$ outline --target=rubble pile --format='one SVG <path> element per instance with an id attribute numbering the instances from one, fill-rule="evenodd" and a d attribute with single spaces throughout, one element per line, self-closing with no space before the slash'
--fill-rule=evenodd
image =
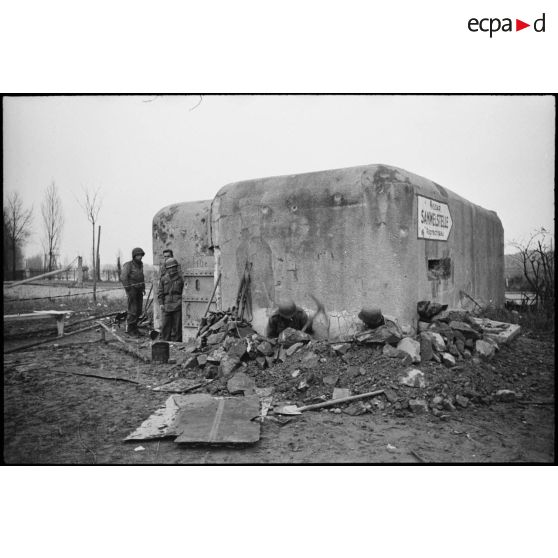
<path id="1" fill-rule="evenodd" d="M 450 309 L 441 305 L 418 304 L 419 320 L 417 329 L 400 327 L 396 321 L 386 316 L 383 324 L 373 329 L 364 329 L 349 340 L 334 342 L 315 340 L 308 334 L 288 328 L 275 340 L 257 334 L 248 323 L 239 321 L 229 312 L 218 312 L 210 314 L 193 346 L 189 347 L 179 375 L 186 377 L 214 379 L 207 390 L 216 395 L 230 395 L 231 379 L 238 374 L 250 377 L 257 388 L 272 387 L 274 403 L 280 402 L 306 404 L 329 400 L 341 391 L 346 394 L 354 395 L 382 389 L 386 392 L 382 396 L 338 406 L 330 411 L 357 414 L 368 412 L 431 413 L 438 416 L 474 405 L 488 405 L 495 401 L 512 401 L 523 396 L 513 388 L 514 377 L 503 378 L 491 363 L 501 344 L 506 344 L 519 333 L 519 326 L 479 319 L 462 309 Z"/>

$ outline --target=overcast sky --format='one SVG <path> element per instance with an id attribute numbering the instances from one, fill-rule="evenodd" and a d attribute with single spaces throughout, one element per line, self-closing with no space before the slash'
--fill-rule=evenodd
<path id="1" fill-rule="evenodd" d="M 153 215 L 166 205 L 188 201 L 211 199 L 223 185 L 238 180 L 378 163 L 396 166 L 430 179 L 481 206 L 497 212 L 504 226 L 506 243 L 527 237 L 533 230 L 542 226 L 553 230 L 554 206 L 554 135 L 555 109 L 553 97 L 530 96 L 202 96 L 152 96 L 88 97 L 4 97 L 4 196 L 11 190 L 19 191 L 25 203 L 34 207 L 34 234 L 24 250 L 27 257 L 41 252 L 40 204 L 47 185 L 54 180 L 62 197 L 66 220 L 60 252 L 70 261 L 79 254 L 90 260 L 91 227 L 76 200 L 83 197 L 82 188 L 101 189 L 103 201 L 98 223 L 102 226 L 101 263 L 113 263 L 119 249 L 127 261 L 134 246 L 140 246 L 147 252 L 143 262 L 153 263 L 151 229 Z"/>

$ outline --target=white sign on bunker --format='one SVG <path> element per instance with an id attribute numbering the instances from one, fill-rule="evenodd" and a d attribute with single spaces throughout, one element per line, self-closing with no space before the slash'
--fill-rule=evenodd
<path id="1" fill-rule="evenodd" d="M 448 240 L 449 235 L 452 227 L 452 220 L 448 205 L 444 203 L 418 195 L 417 202 L 418 217 L 417 222 L 418 228 L 417 233 L 419 238 L 444 241 Z"/>

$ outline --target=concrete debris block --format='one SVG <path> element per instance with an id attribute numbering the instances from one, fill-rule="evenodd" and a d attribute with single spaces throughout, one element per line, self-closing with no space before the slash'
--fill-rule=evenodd
<path id="1" fill-rule="evenodd" d="M 267 367 L 267 363 L 266 358 L 262 356 L 258 356 L 255 360 L 258 367 L 263 370 L 264 369 Z"/>
<path id="2" fill-rule="evenodd" d="M 417 328 L 419 333 L 420 333 L 427 330 L 429 328 L 430 324 L 429 322 L 419 320 L 418 322 L 418 326 Z"/>
<path id="3" fill-rule="evenodd" d="M 278 342 L 287 348 L 296 343 L 306 343 L 312 340 L 309 334 L 292 328 L 287 328 L 281 332 L 278 338 Z"/>
<path id="4" fill-rule="evenodd" d="M 197 362 L 199 367 L 204 367 L 207 361 L 207 355 L 205 354 L 201 354 L 197 356 Z"/>
<path id="5" fill-rule="evenodd" d="M 456 411 L 456 409 L 453 403 L 450 398 L 444 398 L 442 402 L 442 406 L 444 410 L 454 412 L 452 411 Z"/>
<path id="6" fill-rule="evenodd" d="M 271 369 L 272 365 L 273 367 L 274 361 L 273 357 L 265 357 L 266 362 L 269 368 L 270 367 Z"/>
<path id="7" fill-rule="evenodd" d="M 384 394 L 388 402 L 393 404 L 394 403 L 398 400 L 398 397 L 394 390 L 387 388 L 385 389 L 384 390 Z"/>
<path id="8" fill-rule="evenodd" d="M 294 343 L 296 344 L 290 346 L 286 351 L 287 356 L 291 356 L 301 348 L 305 345 L 302 343 Z"/>
<path id="9" fill-rule="evenodd" d="M 332 345 L 332 349 L 338 354 L 344 355 L 342 354 L 344 354 L 348 351 L 352 344 L 348 343 L 338 343 Z"/>
<path id="10" fill-rule="evenodd" d="M 319 358 L 317 354 L 312 351 L 308 351 L 303 357 L 301 361 L 301 366 L 302 366 L 307 369 L 309 369 L 316 368 L 319 364 Z"/>
<path id="11" fill-rule="evenodd" d="M 460 356 L 460 354 L 455 344 L 451 342 L 450 342 L 448 346 L 448 351 L 452 356 L 456 357 L 456 358 Z"/>
<path id="12" fill-rule="evenodd" d="M 366 374 L 365 373 L 365 371 L 363 367 L 361 367 L 352 365 L 348 367 L 345 375 L 350 379 L 354 379 L 360 375 Z"/>
<path id="13" fill-rule="evenodd" d="M 412 412 L 416 414 L 421 414 L 428 413 L 428 406 L 427 402 L 423 399 L 410 399 L 409 402 L 409 407 Z"/>
<path id="14" fill-rule="evenodd" d="M 450 368 L 456 366 L 456 362 L 455 357 L 451 354 L 447 352 L 446 352 L 441 355 L 442 361 L 442 362 L 446 367 Z"/>
<path id="15" fill-rule="evenodd" d="M 227 335 L 227 333 L 225 332 L 222 332 L 218 333 L 212 334 L 207 337 L 207 344 L 210 345 L 214 345 L 222 343 Z"/>
<path id="16" fill-rule="evenodd" d="M 408 323 L 402 323 L 400 327 L 403 337 L 414 337 L 417 333 L 416 329 L 412 324 Z"/>
<path id="17" fill-rule="evenodd" d="M 516 338 L 521 332 L 521 327 L 517 324 L 513 324 L 491 320 L 484 318 L 471 318 L 472 323 L 478 325 L 484 334 L 490 334 L 498 344 L 508 344 Z"/>
<path id="18" fill-rule="evenodd" d="M 386 344 L 385 346 L 384 344 L 382 351 L 383 355 L 388 357 L 391 358 L 403 358 L 406 356 L 410 356 L 405 352 L 400 350 L 392 346 L 393 345 Z"/>
<path id="19" fill-rule="evenodd" d="M 443 401 L 443 397 L 439 396 L 435 396 L 431 401 L 431 405 L 430 403 L 431 408 L 435 408 L 440 409 L 442 408 Z"/>
<path id="20" fill-rule="evenodd" d="M 468 324 L 464 322 L 458 321 L 450 321 L 449 326 L 452 330 L 461 332 L 465 337 L 469 337 L 475 340 L 480 338 L 480 334 Z"/>
<path id="21" fill-rule="evenodd" d="M 436 321 L 431 324 L 428 331 L 435 332 L 439 334 L 448 339 L 452 339 L 454 335 L 453 331 L 447 323 Z"/>
<path id="22" fill-rule="evenodd" d="M 284 347 L 280 347 L 277 356 L 277 361 L 284 363 L 287 359 L 287 355 L 286 350 Z"/>
<path id="23" fill-rule="evenodd" d="M 397 345 L 397 349 L 401 350 L 409 354 L 413 360 L 413 363 L 417 363 L 421 362 L 420 351 L 420 343 L 412 338 L 407 337 L 402 339 Z"/>
<path id="24" fill-rule="evenodd" d="M 328 374 L 323 377 L 323 383 L 328 386 L 332 387 L 336 385 L 339 379 L 339 375 L 335 374 Z"/>
<path id="25" fill-rule="evenodd" d="M 444 310 L 446 310 L 448 305 L 444 305 L 434 302 L 425 300 L 417 302 L 417 313 L 421 319 L 427 322 Z"/>
<path id="26" fill-rule="evenodd" d="M 516 400 L 517 396 L 516 392 L 515 392 L 511 390 L 504 389 L 502 389 L 497 391 L 494 395 L 494 400 L 500 402 L 512 402 Z"/>
<path id="27" fill-rule="evenodd" d="M 397 326 L 389 322 L 373 330 L 367 330 L 357 335 L 356 338 L 360 343 L 373 344 L 389 344 L 393 345 L 398 343 L 401 340 L 402 336 Z"/>
<path id="28" fill-rule="evenodd" d="M 460 354 L 463 354 L 465 350 L 465 345 L 464 341 L 460 339 L 456 339 L 455 344 L 455 345 L 457 349 Z"/>
<path id="29" fill-rule="evenodd" d="M 212 364 L 219 364 L 223 358 L 227 355 L 226 351 L 222 348 L 217 348 L 210 352 L 207 357 L 207 363 Z"/>
<path id="30" fill-rule="evenodd" d="M 481 357 L 490 360 L 494 355 L 496 350 L 494 344 L 484 340 L 477 340 L 475 343 L 475 350 Z"/>
<path id="31" fill-rule="evenodd" d="M 466 339 L 464 344 L 466 348 L 472 350 L 474 349 L 475 342 L 476 341 L 471 338 L 467 339 Z"/>
<path id="32" fill-rule="evenodd" d="M 188 358 L 187 358 L 182 365 L 183 368 L 188 369 L 193 369 L 198 368 L 199 364 L 198 363 L 198 357 L 196 356 L 192 356 Z"/>
<path id="33" fill-rule="evenodd" d="M 495 334 L 484 333 L 483 336 L 483 340 L 494 345 L 495 351 L 499 351 L 498 341 L 497 343 L 498 336 L 494 335 Z"/>
<path id="34" fill-rule="evenodd" d="M 255 389 L 255 381 L 244 373 L 242 372 L 237 372 L 228 380 L 227 385 L 227 389 L 231 395 L 235 395 L 241 393 L 245 395 L 249 395 L 254 393 Z"/>
<path id="35" fill-rule="evenodd" d="M 459 394 L 455 396 L 455 400 L 457 405 L 463 408 L 465 408 L 467 407 L 469 403 L 469 399 L 466 397 Z"/>
<path id="36" fill-rule="evenodd" d="M 310 385 L 307 379 L 305 378 L 303 378 L 297 387 L 298 390 L 301 391 L 307 389 L 308 389 L 309 385 Z"/>
<path id="37" fill-rule="evenodd" d="M 242 359 L 247 352 L 247 345 L 245 339 L 233 339 L 233 341 L 226 352 L 230 356 Z"/>
<path id="38" fill-rule="evenodd" d="M 267 341 L 265 341 L 260 343 L 256 346 L 257 352 L 264 356 L 270 356 L 273 354 L 274 350 L 273 346 Z"/>
<path id="39" fill-rule="evenodd" d="M 360 401 L 356 401 L 344 407 L 341 411 L 345 414 L 352 416 L 358 416 L 364 414 L 369 411 L 371 407 L 370 404 L 365 404 Z"/>
<path id="40" fill-rule="evenodd" d="M 205 378 L 208 379 L 213 379 L 217 378 L 219 374 L 219 370 L 218 366 L 214 365 L 207 365 L 205 368 Z"/>
<path id="41" fill-rule="evenodd" d="M 226 355 L 221 359 L 219 370 L 221 376 L 226 377 L 230 376 L 237 367 L 241 365 L 240 359 Z"/>
<path id="42" fill-rule="evenodd" d="M 432 321 L 440 321 L 448 323 L 454 321 L 467 322 L 470 317 L 470 312 L 459 308 L 448 308 L 435 316 Z"/>
<path id="43" fill-rule="evenodd" d="M 301 374 L 301 370 L 300 369 L 296 369 L 291 373 L 291 377 L 294 378 L 296 378 Z"/>
<path id="44" fill-rule="evenodd" d="M 350 389 L 346 388 L 337 388 L 337 387 L 333 389 L 332 399 L 339 399 L 343 398 L 348 397 L 352 394 L 351 393 Z"/>
<path id="45" fill-rule="evenodd" d="M 420 334 L 419 338 L 420 348 L 420 354 L 422 362 L 428 362 L 432 359 L 433 355 L 433 351 L 432 340 L 426 335 Z"/>
<path id="46" fill-rule="evenodd" d="M 417 369 L 409 369 L 399 376 L 398 375 L 398 380 L 399 384 L 406 385 L 411 387 L 422 388 L 426 388 L 426 382 L 425 377 L 423 372 Z"/>

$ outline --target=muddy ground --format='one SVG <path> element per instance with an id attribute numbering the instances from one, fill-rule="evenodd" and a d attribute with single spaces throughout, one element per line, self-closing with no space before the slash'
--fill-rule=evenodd
<path id="1" fill-rule="evenodd" d="M 9 464 L 130 464 L 339 463 L 548 463 L 554 461 L 554 340 L 523 334 L 508 347 L 503 347 L 492 361 L 463 361 L 455 371 L 434 363 L 420 365 L 430 383 L 426 390 L 398 385 L 395 378 L 407 366 L 371 347 L 355 347 L 341 357 L 321 343 L 308 348 L 320 358 L 311 369 L 304 368 L 304 352 L 296 353 L 286 362 L 262 371 L 252 361 L 243 371 L 254 379 L 258 387 L 275 386 L 274 402 L 301 404 L 330 398 L 333 387 L 322 380 L 338 373 L 337 387 L 350 387 L 353 394 L 378 389 L 390 389 L 397 395 L 390 403 L 383 395 L 356 417 L 345 413 L 346 405 L 333 410 L 308 411 L 281 424 L 272 416 L 261 424 L 261 440 L 252 446 L 222 447 L 181 445 L 170 439 L 126 443 L 122 440 L 163 404 L 170 394 L 151 390 L 175 376 L 204 379 L 204 370 L 184 370 L 180 364 L 187 356 L 182 346 L 171 347 L 171 358 L 177 363 L 161 365 L 146 364 L 118 349 L 118 341 L 101 342 L 99 332 L 94 330 L 24 351 L 4 354 L 4 461 Z M 438 393 L 450 397 L 464 393 L 470 398 L 467 407 L 440 413 L 414 414 L 407 406 L 410 397 L 430 398 Z M 37 323 L 17 323 L 17 330 L 5 329 L 4 350 L 35 340 L 36 336 L 25 335 L 25 328 L 36 329 Z M 514 389 L 519 397 L 513 402 L 496 402 L 491 395 L 496 389 Z M 226 396 L 226 381 L 217 380 L 201 391 Z M 151 354 L 148 337 L 129 341 L 146 354 Z M 75 370 L 112 375 L 116 380 L 74 374 Z M 299 389 L 301 378 L 308 379 L 308 388 Z M 302 375 L 291 377 L 302 366 Z"/>

